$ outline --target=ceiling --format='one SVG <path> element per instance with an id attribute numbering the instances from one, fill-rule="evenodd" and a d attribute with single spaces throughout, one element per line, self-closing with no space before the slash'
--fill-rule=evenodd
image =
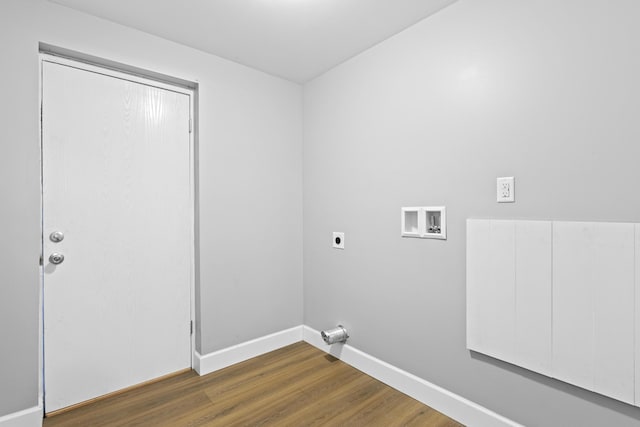
<path id="1" fill-rule="evenodd" d="M 172 0 L 49 0 L 57 3 L 228 59 L 295 82 L 303 83 L 455 2 L 457 0 L 192 0 L 188 1 Z"/>

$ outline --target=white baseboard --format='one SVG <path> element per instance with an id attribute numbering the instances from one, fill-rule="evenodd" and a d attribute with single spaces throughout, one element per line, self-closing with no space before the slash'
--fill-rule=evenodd
<path id="1" fill-rule="evenodd" d="M 302 326 L 298 326 L 282 331 L 278 332 L 205 355 L 200 355 L 196 351 L 194 361 L 194 369 L 199 375 L 204 375 L 263 354 L 297 342 L 302 341 Z"/>
<path id="2" fill-rule="evenodd" d="M 521 425 L 481 406 L 412 374 L 402 370 L 346 344 L 336 344 L 329 346 L 324 343 L 319 332 L 307 326 L 303 326 L 303 339 L 308 343 L 336 357 L 357 369 L 452 418 L 463 424 L 475 427 L 522 427 Z"/>
<path id="3" fill-rule="evenodd" d="M 28 409 L 0 417 L 0 427 L 41 427 L 43 419 L 43 409 L 40 407 L 34 407 Z"/>

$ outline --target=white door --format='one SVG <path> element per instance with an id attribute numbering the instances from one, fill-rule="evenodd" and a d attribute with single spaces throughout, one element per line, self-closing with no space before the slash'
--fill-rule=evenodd
<path id="1" fill-rule="evenodd" d="M 192 211 L 190 205 L 190 95 L 115 74 L 108 75 L 92 68 L 85 69 L 43 60 L 42 159 L 43 171 L 44 359 L 45 409 L 50 412 L 192 366 L 190 332 Z M 55 242 L 54 231 L 62 233 L 63 241 Z M 64 261 L 52 259 L 53 254 L 63 254 Z"/>

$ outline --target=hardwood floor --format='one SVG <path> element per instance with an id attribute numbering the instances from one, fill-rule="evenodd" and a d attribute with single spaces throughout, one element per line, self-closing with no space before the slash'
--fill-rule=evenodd
<path id="1" fill-rule="evenodd" d="M 72 426 L 265 426 L 415 426 L 456 427 L 461 425 L 436 411 L 366 375 L 304 342 L 300 342 L 202 377 L 191 371 L 106 398 L 44 420 L 43 427 Z"/>

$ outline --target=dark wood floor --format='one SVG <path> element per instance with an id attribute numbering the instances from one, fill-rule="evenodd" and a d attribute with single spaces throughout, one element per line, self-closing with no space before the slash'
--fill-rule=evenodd
<path id="1" fill-rule="evenodd" d="M 46 419 L 43 427 L 70 426 L 323 426 L 415 426 L 456 427 L 461 425 L 430 408 L 366 375 L 304 342 L 300 342 L 202 377 L 191 371 L 128 391 Z"/>

